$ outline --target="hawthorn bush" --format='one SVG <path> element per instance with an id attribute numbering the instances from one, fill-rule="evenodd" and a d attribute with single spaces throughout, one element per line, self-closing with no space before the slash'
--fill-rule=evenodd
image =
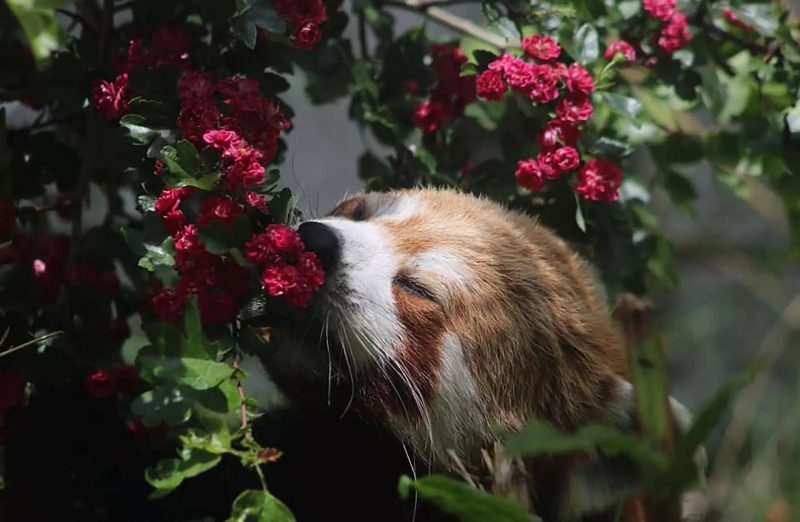
<path id="1" fill-rule="evenodd" d="M 478 0 L 485 24 L 454 16 L 448 0 L 225 0 L 214 1 L 10 0 L 0 5 L 0 123 L 0 302 L 0 444 L 7 443 L 10 470 L 17 426 L 46 391 L 75 390 L 92 400 L 70 422 L 91 424 L 98 415 L 124 419 L 130 439 L 143 448 L 149 466 L 144 476 L 125 477 L 131 488 L 151 487 L 153 503 L 178 488 L 192 490 L 193 480 L 226 460 L 238 462 L 260 479 L 261 488 L 242 491 L 232 505 L 230 520 L 294 520 L 288 508 L 270 493 L 264 470 L 281 457 L 280 448 L 261 447 L 251 429 L 259 410 L 242 383 L 241 356 L 269 349 L 270 339 L 293 325 L 325 280 L 321 265 L 289 225 L 300 219 L 293 194 L 279 182 L 293 112 L 281 98 L 290 75 L 304 74 L 308 99 L 317 105 L 349 97 L 350 117 L 385 146 L 386 158 L 367 152 L 356 163 L 369 191 L 426 184 L 482 194 L 539 217 L 597 265 L 612 298 L 622 291 L 645 295 L 654 288 L 675 286 L 671 247 L 649 205 L 653 191 L 666 192 L 675 206 L 692 215 L 696 192 L 686 167 L 706 163 L 721 188 L 747 200 L 752 186 L 770 186 L 783 199 L 794 237 L 790 257 L 800 252 L 800 28 L 783 2 Z M 668 448 L 663 403 L 668 389 L 664 358 L 656 339 L 647 338 L 638 346 L 632 374 L 644 426 L 641 438 L 591 427 L 571 435 L 556 434 L 538 423 L 507 441 L 511 453 L 558 452 L 595 446 L 634 457 L 655 504 L 696 486 L 691 459 L 747 376 L 728 384 L 699 414 L 691 432 Z M 496 513 L 498 520 L 532 520 L 510 502 L 440 477 L 403 480 L 400 493 L 414 491 L 464 520 L 485 520 L 480 513 Z M 400 10 L 417 13 L 421 26 L 396 34 L 393 14 Z M 89 519 L 114 520 L 115 514 L 97 515 L 88 496 L 79 500 Z M 433 39 L 428 21 L 451 29 L 452 38 Z M 653 169 L 632 170 L 634 154 L 650 156 Z M 6 118 L 9 109 L 30 115 L 26 123 Z M 129 340 L 132 328 L 145 333 L 147 341 Z M 66 418 L 52 411 L 44 420 Z"/>

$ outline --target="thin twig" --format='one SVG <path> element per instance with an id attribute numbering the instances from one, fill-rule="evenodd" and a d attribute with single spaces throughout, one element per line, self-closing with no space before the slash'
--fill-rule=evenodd
<path id="1" fill-rule="evenodd" d="M 365 15 L 363 11 L 358 12 L 358 37 L 360 46 L 361 56 L 362 59 L 368 59 L 369 55 L 367 39 L 366 24 Z"/>
<path id="2" fill-rule="evenodd" d="M 454 2 L 432 2 L 429 0 L 386 0 L 384 5 L 410 10 L 418 13 L 443 26 L 455 31 L 475 38 L 485 42 L 501 50 L 511 47 L 507 40 L 498 35 L 479 26 L 473 22 L 462 17 L 453 14 L 435 5 L 448 5 Z"/>
<path id="3" fill-rule="evenodd" d="M 57 332 L 52 332 L 31 340 L 20 345 L 11 348 L 7 350 L 0 353 L 0 358 L 8 356 L 18 351 L 31 346 L 38 344 L 54 337 L 56 337 L 65 333 L 64 331 L 55 331 Z M 5 334 L 2 340 L 5 340 Z"/>
<path id="4" fill-rule="evenodd" d="M 241 361 L 241 356 L 238 347 L 234 348 L 233 365 L 236 371 L 236 375 L 235 379 L 238 392 L 241 403 L 240 407 L 241 427 L 245 434 L 244 433 L 245 438 L 249 440 L 252 439 L 252 435 L 249 429 L 248 411 L 246 403 L 246 396 L 241 379 L 240 365 Z"/>

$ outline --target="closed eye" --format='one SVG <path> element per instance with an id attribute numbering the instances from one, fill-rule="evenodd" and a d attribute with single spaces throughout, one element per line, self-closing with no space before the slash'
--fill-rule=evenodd
<path id="1" fill-rule="evenodd" d="M 405 275 L 398 274 L 393 279 L 393 284 L 404 291 L 408 293 L 431 301 L 436 302 L 436 295 L 417 281 Z"/>

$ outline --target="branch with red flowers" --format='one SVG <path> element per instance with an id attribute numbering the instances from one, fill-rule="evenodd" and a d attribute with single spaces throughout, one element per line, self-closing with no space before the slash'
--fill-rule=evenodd
<path id="1" fill-rule="evenodd" d="M 460 2 L 449 0 L 385 0 L 384 5 L 410 10 L 420 14 L 444 27 L 480 40 L 485 42 L 501 50 L 507 49 L 512 45 L 505 39 L 498 35 L 479 26 L 473 22 L 462 17 L 453 14 L 437 6 L 442 5 L 451 5 Z"/>

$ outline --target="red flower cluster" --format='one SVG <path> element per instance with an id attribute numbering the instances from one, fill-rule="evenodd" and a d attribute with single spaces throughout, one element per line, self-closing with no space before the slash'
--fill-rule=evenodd
<path id="1" fill-rule="evenodd" d="M 104 80 L 96 80 L 93 84 L 92 102 L 94 106 L 103 117 L 111 121 L 116 121 L 129 112 L 128 103 L 132 97 L 129 87 L 129 73 L 141 68 L 150 67 L 158 67 L 166 65 L 181 67 L 187 67 L 189 63 L 189 52 L 190 41 L 188 36 L 181 28 L 163 27 L 149 39 L 138 39 L 130 41 L 127 52 L 118 54 L 114 60 L 115 67 L 120 74 L 111 82 Z"/>
<path id="2" fill-rule="evenodd" d="M 124 366 L 116 368 L 110 372 L 103 370 L 99 370 L 87 376 L 84 383 L 89 394 L 96 399 L 107 399 L 119 395 L 129 395 L 133 394 L 138 390 L 139 384 L 138 374 L 135 368 Z"/>
<path id="3" fill-rule="evenodd" d="M 437 76 L 437 81 L 430 93 L 430 98 L 418 106 L 414 115 L 414 123 L 425 133 L 436 133 L 445 121 L 457 118 L 463 115 L 465 107 L 476 100 L 476 78 L 468 76 L 464 77 L 460 76 L 461 67 L 467 62 L 467 58 L 460 49 L 448 47 L 444 45 L 436 44 L 430 47 L 432 59 L 431 66 Z"/>
<path id="4" fill-rule="evenodd" d="M 311 50 L 317 45 L 322 35 L 320 25 L 328 20 L 326 8 L 322 0 L 275 0 L 273 4 L 277 12 L 285 18 L 292 28 L 292 34 L 295 46 L 300 49 Z"/>
<path id="5" fill-rule="evenodd" d="M 290 129 L 291 125 L 274 102 L 261 96 L 258 84 L 255 80 L 233 78 L 215 83 L 208 73 L 190 72 L 181 78 L 178 91 L 182 103 L 177 125 L 183 130 L 185 138 L 199 148 L 209 145 L 222 152 L 224 160 L 229 163 L 226 182 L 231 190 L 243 186 L 252 186 L 261 183 L 265 172 L 263 165 L 273 162 L 277 153 L 279 134 Z M 223 102 L 231 112 L 225 116 L 217 106 L 215 96 L 219 92 Z"/>
<path id="6" fill-rule="evenodd" d="M 162 27 L 149 39 L 142 38 L 131 41 L 126 53 L 116 59 L 118 69 L 124 72 L 146 67 L 158 67 L 167 65 L 181 68 L 188 67 L 190 63 L 189 51 L 191 43 L 190 39 L 184 30 L 174 27 Z"/>
<path id="7" fill-rule="evenodd" d="M 754 28 L 750 25 L 741 20 L 741 18 L 733 11 L 729 9 L 722 9 L 722 14 L 726 21 L 732 25 L 746 32 L 753 32 Z"/>
<path id="8" fill-rule="evenodd" d="M 5 443 L 9 426 L 9 417 L 12 413 L 23 405 L 25 397 L 25 380 L 18 374 L 12 371 L 0 372 L 0 445 Z"/>
<path id="9" fill-rule="evenodd" d="M 619 40 L 610 45 L 604 53 L 604 58 L 611 60 L 618 54 L 624 57 L 627 61 L 632 62 L 636 61 L 637 57 L 636 51 L 632 45 L 626 41 L 622 40 Z"/>
<path id="10" fill-rule="evenodd" d="M 269 225 L 266 231 L 253 237 L 246 247 L 246 255 L 249 261 L 263 270 L 261 278 L 262 287 L 272 297 L 282 296 L 289 305 L 302 308 L 309 305 L 312 297 L 324 283 L 324 273 L 316 254 L 304 251 L 304 246 L 297 231 L 283 225 Z"/>
<path id="11" fill-rule="evenodd" d="M 692 36 L 688 29 L 688 22 L 685 14 L 677 10 L 676 4 L 676 0 L 642 0 L 644 8 L 651 17 L 664 22 L 657 38 L 657 43 L 666 53 L 670 55 L 676 51 L 687 46 L 691 40 Z"/>
<path id="12" fill-rule="evenodd" d="M 5 200 L 0 200 L 0 237 L 9 235 L 14 229 L 16 225 L 16 212 L 14 206 L 9 202 Z"/>
<path id="13" fill-rule="evenodd" d="M 540 151 L 536 157 L 519 161 L 515 175 L 518 185 L 533 192 L 541 191 L 549 180 L 555 180 L 578 169 L 581 164 L 581 158 L 577 145 L 580 135 L 579 125 L 591 118 L 593 113 L 591 97 L 596 88 L 593 77 L 583 65 L 576 63 L 569 65 L 557 62 L 562 50 L 556 41 L 549 37 L 535 35 L 522 41 L 522 46 L 527 56 L 537 62 L 529 63 L 522 59 L 506 54 L 493 61 L 477 80 L 477 93 L 480 98 L 488 100 L 501 100 L 510 89 L 526 96 L 537 105 L 558 102 L 555 106 L 556 118 L 546 123 L 539 134 Z M 580 193 L 587 199 L 610 201 L 615 200 L 617 187 L 607 183 L 608 196 L 598 197 L 599 189 L 588 190 L 584 187 L 590 181 L 582 182 L 583 178 L 590 179 L 593 187 L 600 187 L 599 176 L 583 175 L 579 180 Z M 616 42 L 607 52 L 607 57 L 621 51 L 627 58 L 634 49 L 625 42 Z M 599 169 L 594 167 L 590 171 L 595 172 Z"/>
<path id="14" fill-rule="evenodd" d="M 197 296 L 201 319 L 204 324 L 216 324 L 230 322 L 234 320 L 238 311 L 238 304 L 249 290 L 250 278 L 245 268 L 239 265 L 230 256 L 217 256 L 208 252 L 198 238 L 197 225 L 189 224 L 173 234 L 176 251 L 176 268 L 180 274 L 180 279 L 175 289 L 163 289 L 154 294 L 152 298 L 153 311 L 158 318 L 166 322 L 176 323 L 180 320 L 186 302 L 193 296 Z"/>

